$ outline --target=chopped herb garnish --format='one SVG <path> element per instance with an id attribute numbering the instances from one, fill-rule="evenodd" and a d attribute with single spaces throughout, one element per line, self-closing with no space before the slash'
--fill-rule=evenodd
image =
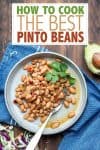
<path id="1" fill-rule="evenodd" d="M 58 72 L 57 71 L 53 69 L 52 72 L 53 75 L 58 75 L 60 73 Z"/>
<path id="2" fill-rule="evenodd" d="M 66 78 L 67 77 L 67 73 L 65 72 L 59 72 L 59 76 L 62 78 Z"/>
<path id="3" fill-rule="evenodd" d="M 51 81 L 53 83 L 57 82 L 59 80 L 59 76 L 55 73 L 57 72 L 54 72 L 54 70 L 51 72 L 47 72 L 45 76 L 47 81 Z"/>
<path id="4" fill-rule="evenodd" d="M 56 83 L 59 79 L 59 76 L 55 75 L 53 75 L 51 81 L 52 83 Z"/>
<path id="5" fill-rule="evenodd" d="M 58 62 L 54 61 L 55 62 L 52 62 L 49 66 L 54 69 L 54 70 L 59 71 L 61 70 L 60 65 L 62 63 Z"/>
<path id="6" fill-rule="evenodd" d="M 76 79 L 70 76 L 69 81 L 70 85 L 74 85 L 76 81 Z"/>
<path id="7" fill-rule="evenodd" d="M 64 63 L 58 62 L 55 61 L 50 64 L 49 65 L 49 66 L 57 71 L 61 72 L 62 71 L 67 71 L 65 70 L 69 67 Z"/>
<path id="8" fill-rule="evenodd" d="M 61 71 L 65 72 L 68 68 L 68 67 L 65 63 L 61 63 L 60 65 Z"/>
<path id="9" fill-rule="evenodd" d="M 75 83 L 76 79 L 74 78 L 68 73 L 65 71 L 69 68 L 68 67 L 65 63 L 61 62 L 54 61 L 50 64 L 48 65 L 50 66 L 52 70 L 48 72 L 47 72 L 45 76 L 47 81 L 51 81 L 53 83 L 57 82 L 59 79 L 60 78 L 65 78 L 69 80 L 70 85 L 76 84 Z"/>
<path id="10" fill-rule="evenodd" d="M 51 72 L 47 72 L 45 76 L 48 82 L 49 81 L 52 79 L 52 73 Z"/>

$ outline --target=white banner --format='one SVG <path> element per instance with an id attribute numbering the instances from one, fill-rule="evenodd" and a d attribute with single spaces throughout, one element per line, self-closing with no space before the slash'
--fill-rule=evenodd
<path id="1" fill-rule="evenodd" d="M 87 45 L 88 43 L 88 4 L 84 3 L 58 3 L 60 4 L 49 3 L 45 4 L 41 3 L 42 4 L 34 3 L 16 3 L 12 4 L 12 44 L 37 45 L 37 44 L 42 45 Z"/>

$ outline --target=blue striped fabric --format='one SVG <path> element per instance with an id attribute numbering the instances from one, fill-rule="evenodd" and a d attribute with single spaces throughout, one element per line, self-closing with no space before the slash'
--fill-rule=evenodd
<path id="1" fill-rule="evenodd" d="M 4 88 L 6 79 L 9 72 L 14 65 L 16 63 L 21 59 L 26 56 L 33 53 L 38 52 L 45 52 L 49 50 L 47 49 L 46 48 L 35 45 L 33 46 L 21 46 L 8 44 L 7 48 L 6 49 L 5 53 L 0 64 L 0 122 L 6 123 L 12 125 L 16 125 L 16 123 L 11 117 L 6 107 L 4 97 Z"/>
<path id="2" fill-rule="evenodd" d="M 84 73 L 83 73 L 87 84 L 88 92 L 88 101 L 84 112 L 78 121 L 70 128 L 65 132 L 64 133 L 64 137 L 59 146 L 58 150 L 100 150 L 100 83 L 97 83 L 95 82 L 91 79 Z"/>

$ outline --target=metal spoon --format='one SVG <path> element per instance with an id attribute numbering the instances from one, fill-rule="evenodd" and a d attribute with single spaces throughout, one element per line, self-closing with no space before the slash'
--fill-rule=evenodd
<path id="1" fill-rule="evenodd" d="M 38 143 L 44 130 L 46 126 L 48 121 L 52 115 L 58 111 L 59 111 L 62 106 L 63 103 L 60 103 L 57 107 L 53 109 L 53 110 L 49 115 L 46 120 L 41 127 L 33 137 L 29 143 L 26 149 L 27 150 L 34 150 Z"/>

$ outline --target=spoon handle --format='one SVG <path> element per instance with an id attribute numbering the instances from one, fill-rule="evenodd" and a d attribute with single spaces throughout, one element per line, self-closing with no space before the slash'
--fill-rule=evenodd
<path id="1" fill-rule="evenodd" d="M 38 143 L 43 132 L 46 125 L 48 121 L 52 115 L 52 112 L 51 112 L 44 123 L 43 124 L 37 132 L 33 137 L 29 143 L 26 149 L 27 150 L 34 150 Z"/>

